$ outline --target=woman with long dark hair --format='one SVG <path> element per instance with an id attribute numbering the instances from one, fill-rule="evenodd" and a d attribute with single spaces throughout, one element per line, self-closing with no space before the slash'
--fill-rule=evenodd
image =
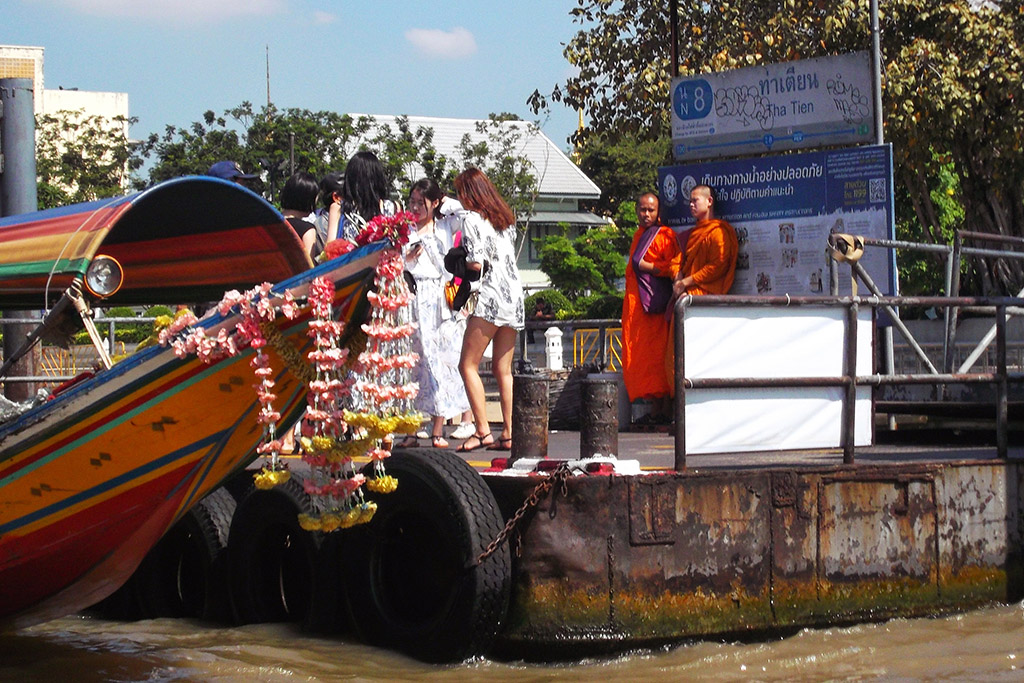
<path id="1" fill-rule="evenodd" d="M 357 152 L 349 161 L 345 169 L 341 187 L 341 202 L 330 204 L 327 242 L 337 238 L 342 238 L 354 242 L 355 238 L 371 219 L 379 215 L 392 215 L 398 212 L 400 208 L 396 203 L 389 199 L 390 187 L 384 165 L 372 151 Z"/>
<path id="2" fill-rule="evenodd" d="M 469 168 L 457 177 L 454 184 L 460 201 L 465 209 L 462 215 L 463 244 L 467 252 L 467 269 L 481 273 L 475 307 L 467 322 L 460 360 L 460 368 L 476 426 L 476 433 L 467 439 L 458 450 L 465 452 L 485 447 L 491 450 L 511 450 L 512 366 L 517 331 L 524 328 L 524 297 L 516 260 L 516 234 L 515 215 L 483 172 L 475 168 Z M 485 394 L 478 367 L 487 345 L 492 342 L 492 370 L 498 386 L 503 426 L 499 440 L 494 439 L 487 419 Z"/>

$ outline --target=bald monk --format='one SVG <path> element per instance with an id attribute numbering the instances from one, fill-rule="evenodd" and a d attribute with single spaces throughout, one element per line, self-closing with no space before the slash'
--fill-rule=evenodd
<path id="1" fill-rule="evenodd" d="M 738 241 L 735 229 L 726 220 L 714 218 L 714 193 L 708 185 L 698 185 L 691 190 L 690 209 L 696 221 L 696 225 L 688 235 L 683 262 L 673 285 L 674 299 L 684 295 L 727 294 L 732 286 L 735 276 L 738 251 Z M 671 387 L 670 395 L 674 396 L 675 391 L 674 376 L 674 319 L 665 362 L 666 378 Z"/>
<path id="2" fill-rule="evenodd" d="M 668 397 L 671 389 L 663 368 L 664 349 L 670 345 L 669 320 L 664 311 L 649 314 L 643 308 L 637 273 L 666 277 L 666 297 L 669 283 L 674 279 L 681 263 L 681 254 L 673 228 L 662 225 L 659 216 L 659 199 L 652 193 L 645 193 L 638 198 L 636 208 L 638 228 L 635 232 L 626 269 L 626 288 L 622 312 L 622 370 L 624 383 L 631 401 L 649 398 L 652 402 L 650 417 L 641 418 L 643 422 L 668 422 L 670 418 Z M 650 245 L 643 254 L 637 252 L 642 241 Z"/>
<path id="3" fill-rule="evenodd" d="M 727 294 L 734 281 L 738 251 L 738 241 L 735 230 L 726 220 L 714 218 L 714 193 L 708 185 L 698 185 L 691 191 L 690 210 L 696 221 L 696 226 L 689 234 L 682 266 L 674 284 L 674 293 L 676 297 L 684 295 Z"/>

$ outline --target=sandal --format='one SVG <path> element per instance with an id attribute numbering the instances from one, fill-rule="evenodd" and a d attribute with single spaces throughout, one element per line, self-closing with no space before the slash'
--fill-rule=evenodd
<path id="1" fill-rule="evenodd" d="M 411 435 L 402 440 L 398 445 L 399 448 L 413 448 L 418 447 L 419 443 L 418 439 L 414 436 Z"/>
<path id="2" fill-rule="evenodd" d="M 474 434 L 464 441 L 462 445 L 456 449 L 456 452 L 470 452 L 478 450 L 494 444 L 495 443 L 491 434 L 489 432 L 484 434 Z M 476 439 L 476 444 L 471 446 L 469 445 L 473 439 Z M 486 439 L 490 439 L 490 441 L 485 441 Z"/>
<path id="3" fill-rule="evenodd" d="M 434 435 L 432 438 L 432 444 L 434 448 L 445 449 L 449 448 L 449 444 L 442 435 Z"/>
<path id="4" fill-rule="evenodd" d="M 511 451 L 512 437 L 505 438 L 503 437 L 498 439 L 498 441 L 488 446 L 487 445 L 487 450 L 494 451 Z"/>

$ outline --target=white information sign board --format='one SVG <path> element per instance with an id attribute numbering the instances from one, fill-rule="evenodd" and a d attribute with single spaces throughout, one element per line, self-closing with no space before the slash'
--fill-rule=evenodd
<path id="1" fill-rule="evenodd" d="M 676 159 L 703 159 L 763 153 L 788 149 L 869 143 L 875 140 L 870 54 L 865 51 L 850 54 L 733 70 L 673 79 L 671 91 L 671 119 L 673 150 Z"/>
<path id="2" fill-rule="evenodd" d="M 843 375 L 845 321 L 846 311 L 840 307 L 769 308 L 765 307 L 693 307 L 687 308 L 684 323 L 684 370 L 686 378 L 740 378 L 837 377 Z M 840 387 L 773 387 L 765 388 L 688 389 L 685 396 L 686 448 L 687 454 L 747 452 L 841 447 L 844 389 Z M 869 446 L 873 440 L 872 387 L 861 386 L 856 389 L 854 438 L 855 446 Z M 872 374 L 873 330 L 870 309 L 862 308 L 858 311 L 856 374 Z"/>

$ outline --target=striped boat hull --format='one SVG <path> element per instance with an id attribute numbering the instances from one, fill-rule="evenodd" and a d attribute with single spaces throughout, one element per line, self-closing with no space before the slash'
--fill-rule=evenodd
<path id="1" fill-rule="evenodd" d="M 151 547 L 192 505 L 253 459 L 263 431 L 258 424 L 250 350 L 207 366 L 194 357 L 178 359 L 170 349 L 152 347 L 77 385 L 0 429 L 0 625 L 17 628 L 77 611 L 114 592 L 130 575 Z M 275 293 L 288 288 L 301 294 L 311 278 L 324 274 L 337 282 L 336 304 L 346 320 L 358 313 L 370 274 L 384 245 L 377 243 L 277 285 Z M 268 347 L 272 367 L 276 370 L 276 406 L 287 424 L 304 411 L 305 386 Z M 291 345 L 306 351 L 308 311 L 295 320 L 277 319 L 280 328 Z M 215 316 L 201 323 L 212 331 L 235 323 Z"/>

